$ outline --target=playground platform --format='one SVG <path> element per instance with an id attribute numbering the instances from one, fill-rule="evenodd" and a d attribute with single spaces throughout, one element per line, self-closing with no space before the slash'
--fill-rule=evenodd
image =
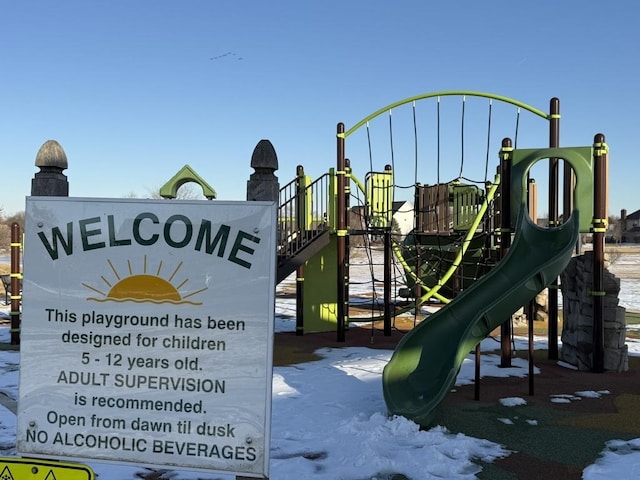
<path id="1" fill-rule="evenodd" d="M 640 437 L 640 357 L 629 357 L 629 371 L 621 373 L 608 372 L 604 373 L 579 372 L 558 365 L 556 361 L 547 360 L 547 350 L 535 350 L 535 363 L 541 372 L 535 375 L 534 395 L 529 395 L 529 378 L 508 377 L 504 378 L 484 377 L 480 384 L 480 400 L 474 400 L 474 385 L 457 387 L 455 392 L 447 395 L 437 410 L 434 423 L 445 427 L 453 433 L 461 433 L 477 438 L 484 438 L 503 445 L 514 453 L 493 463 L 483 465 L 483 471 L 477 476 L 481 480 L 539 480 L 543 478 L 579 480 L 585 467 L 594 463 L 608 440 L 627 440 Z M 313 352 L 320 348 L 361 347 L 393 349 L 403 335 L 400 330 L 393 330 L 391 336 L 384 337 L 381 330 L 372 332 L 371 327 L 350 327 L 347 333 L 347 342 L 337 342 L 335 332 L 297 336 L 292 333 L 278 333 L 275 340 L 274 365 L 282 365 L 311 361 L 316 358 Z M 506 407 L 500 403 L 500 399 L 518 397 L 526 400 L 527 406 Z M 587 395 L 580 396 L 576 392 L 609 392 L 592 399 Z M 560 396 L 567 398 L 566 402 L 550 401 Z M 526 357 L 526 350 L 515 355 Z"/>

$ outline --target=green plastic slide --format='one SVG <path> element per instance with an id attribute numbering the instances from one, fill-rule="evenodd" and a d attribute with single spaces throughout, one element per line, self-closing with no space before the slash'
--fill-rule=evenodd
<path id="1" fill-rule="evenodd" d="M 406 335 L 398 344 L 391 359 L 383 370 L 383 390 L 387 408 L 391 414 L 404 416 L 423 426 L 430 426 L 436 406 L 454 386 L 457 375 L 464 359 L 482 340 L 509 318 L 519 308 L 530 300 L 559 276 L 570 260 L 579 235 L 579 213 L 576 209 L 567 222 L 556 228 L 550 229 L 540 228 L 531 222 L 524 203 L 519 208 L 514 239 L 508 254 L 497 266 L 454 299 L 451 303 L 426 319 Z"/>

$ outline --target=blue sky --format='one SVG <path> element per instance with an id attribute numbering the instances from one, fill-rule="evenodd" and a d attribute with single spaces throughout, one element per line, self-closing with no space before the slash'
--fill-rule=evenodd
<path id="1" fill-rule="evenodd" d="M 80 197 L 149 196 L 187 163 L 217 190 L 219 200 L 244 200 L 252 150 L 260 139 L 270 139 L 278 153 L 281 185 L 291 180 L 299 163 L 314 177 L 335 166 L 335 124 L 343 121 L 347 128 L 381 107 L 414 95 L 445 90 L 469 90 L 489 92 L 513 98 L 547 112 L 551 97 L 561 98 L 561 145 L 590 145 L 596 132 L 605 133 L 610 149 L 610 214 L 640 209 L 637 193 L 636 156 L 638 141 L 636 84 L 638 77 L 640 32 L 632 2 L 618 0 L 598 7 L 578 0 L 522 2 L 506 1 L 295 1 L 91 1 L 26 1 L 4 3 L 0 20 L 0 139 L 4 179 L 0 204 L 8 214 L 24 209 L 24 196 L 29 196 L 36 152 L 47 139 L 55 139 L 64 147 L 69 164 L 70 195 Z M 421 183 L 435 183 L 432 166 L 419 170 Z M 414 172 L 413 159 L 395 163 L 396 171 Z M 545 147 L 548 139 L 543 133 L 522 146 Z M 356 175 L 365 178 L 367 161 L 354 165 Z M 484 148 L 476 154 L 484 162 Z"/>

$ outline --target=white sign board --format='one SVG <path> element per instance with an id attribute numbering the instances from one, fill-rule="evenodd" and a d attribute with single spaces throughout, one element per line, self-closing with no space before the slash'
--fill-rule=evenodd
<path id="1" fill-rule="evenodd" d="M 26 207 L 20 387 L 16 449 L 24 456 L 54 456 L 232 473 L 257 477 L 268 476 L 270 427 L 275 277 L 276 205 L 266 202 L 247 202 L 99 199 L 28 197 Z"/>

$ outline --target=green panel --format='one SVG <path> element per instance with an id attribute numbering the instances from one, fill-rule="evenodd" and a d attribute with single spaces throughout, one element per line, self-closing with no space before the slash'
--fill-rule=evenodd
<path id="1" fill-rule="evenodd" d="M 513 163 L 511 177 L 511 226 L 515 225 L 521 203 L 527 203 L 527 173 L 536 162 L 543 159 L 556 158 L 562 159 L 572 166 L 576 176 L 576 187 L 574 193 L 574 210 L 580 211 L 580 232 L 585 233 L 590 232 L 593 216 L 594 189 L 593 174 L 593 151 L 591 146 L 586 147 L 549 148 L 541 149 L 517 149 L 513 151 Z"/>
<path id="2" fill-rule="evenodd" d="M 374 228 L 390 228 L 392 219 L 393 189 L 393 175 L 390 170 L 385 172 L 370 172 L 365 179 L 366 191 L 366 198 L 367 210 L 366 214 L 368 226 Z"/>
<path id="3" fill-rule="evenodd" d="M 329 180 L 328 211 L 328 220 L 331 231 L 335 232 L 337 228 L 337 185 L 337 181 L 334 168 L 329 169 Z"/>
<path id="4" fill-rule="evenodd" d="M 304 267 L 303 313 L 303 333 L 337 331 L 337 235 L 331 235 L 330 243 L 317 254 L 307 261 Z"/>
<path id="5" fill-rule="evenodd" d="M 468 230 L 475 220 L 483 200 L 482 196 L 482 192 L 476 185 L 458 184 L 455 183 L 450 185 L 450 191 L 453 198 L 453 230 Z"/>
<path id="6" fill-rule="evenodd" d="M 297 210 L 296 214 L 297 224 L 297 228 L 302 231 L 307 230 L 311 230 L 313 219 L 312 215 L 313 207 L 313 193 L 311 188 L 308 187 L 313 183 L 311 177 L 307 175 L 302 175 L 299 179 L 300 188 L 305 192 L 301 196 L 301 202 L 297 202 Z"/>

